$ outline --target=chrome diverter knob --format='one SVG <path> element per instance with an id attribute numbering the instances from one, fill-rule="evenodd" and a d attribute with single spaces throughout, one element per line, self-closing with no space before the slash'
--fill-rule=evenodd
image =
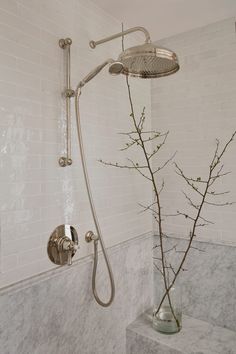
<path id="1" fill-rule="evenodd" d="M 78 248 L 79 248 L 78 235 L 74 227 L 67 225 L 60 225 L 54 230 L 49 239 L 47 247 L 47 250 L 49 258 L 54 264 L 61 265 L 66 265 L 64 264 L 71 265 L 72 263 L 72 258 L 75 254 Z"/>

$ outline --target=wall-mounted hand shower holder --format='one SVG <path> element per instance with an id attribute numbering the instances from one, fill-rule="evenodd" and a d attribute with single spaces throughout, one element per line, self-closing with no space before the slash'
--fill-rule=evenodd
<path id="1" fill-rule="evenodd" d="M 98 241 L 99 239 L 99 237 L 92 232 L 94 231 L 89 231 L 87 232 L 86 232 L 85 236 L 85 240 L 88 244 L 89 243 L 93 241 Z"/>
<path id="2" fill-rule="evenodd" d="M 72 164 L 71 153 L 71 98 L 75 96 L 75 91 L 71 88 L 70 75 L 71 77 L 70 58 L 70 48 L 72 44 L 72 40 L 70 38 L 66 38 L 64 39 L 60 39 L 59 42 L 59 47 L 66 51 L 66 87 L 63 93 L 64 98 L 65 96 L 66 104 L 66 156 L 60 157 L 59 160 L 59 165 L 62 167 L 70 166 Z"/>
<path id="3" fill-rule="evenodd" d="M 78 248 L 79 248 L 78 235 L 74 227 L 67 225 L 60 225 L 54 230 L 49 239 L 47 247 L 47 250 L 49 258 L 54 264 L 61 265 L 66 265 L 64 264 L 71 265 L 72 263 L 72 258 L 75 254 Z"/>

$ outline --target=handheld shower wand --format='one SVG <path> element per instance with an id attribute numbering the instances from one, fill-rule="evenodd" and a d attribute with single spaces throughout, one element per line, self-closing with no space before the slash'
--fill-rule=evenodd
<path id="1" fill-rule="evenodd" d="M 76 89 L 81 88 L 98 74 L 106 65 L 110 64 L 109 72 L 113 75 L 117 75 L 121 73 L 123 69 L 123 64 L 120 62 L 116 61 L 111 58 L 109 58 L 101 64 L 99 65 L 94 69 L 80 81 Z M 115 70 L 113 69 L 116 68 Z"/>
<path id="2" fill-rule="evenodd" d="M 113 301 L 115 294 L 115 286 L 113 274 L 104 243 L 93 199 L 90 184 L 84 151 L 80 117 L 79 106 L 79 100 L 81 93 L 81 88 L 98 74 L 107 64 L 116 65 L 116 74 L 123 69 L 123 64 L 116 62 L 112 59 L 108 59 L 100 65 L 93 70 L 80 81 L 76 89 L 75 94 L 75 104 L 76 118 L 78 139 L 80 148 L 80 152 L 85 182 L 89 200 L 91 210 L 97 234 L 95 235 L 92 231 L 88 231 L 85 236 L 86 242 L 94 242 L 94 258 L 92 278 L 92 288 L 95 299 L 100 306 L 106 307 L 110 306 Z M 100 242 L 101 247 L 104 257 L 109 276 L 110 282 L 111 292 L 109 300 L 105 302 L 101 300 L 98 294 L 96 286 L 96 279 L 98 259 L 98 242 Z"/>

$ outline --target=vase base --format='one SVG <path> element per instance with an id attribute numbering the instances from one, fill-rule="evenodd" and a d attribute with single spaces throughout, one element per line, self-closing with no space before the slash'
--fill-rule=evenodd
<path id="1" fill-rule="evenodd" d="M 156 314 L 154 310 L 153 317 L 153 328 L 159 332 L 165 334 L 173 334 L 177 333 L 181 330 L 182 326 L 182 316 L 181 312 L 175 311 L 175 318 L 169 307 L 165 306 L 161 308 L 157 314 Z"/>

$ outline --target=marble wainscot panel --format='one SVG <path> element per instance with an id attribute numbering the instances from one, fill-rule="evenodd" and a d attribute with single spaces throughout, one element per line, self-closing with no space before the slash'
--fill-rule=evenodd
<path id="1" fill-rule="evenodd" d="M 127 354 L 236 354 L 236 336 L 235 332 L 218 326 L 214 326 L 210 323 L 187 316 L 183 316 L 183 327 L 181 331 L 174 335 L 167 335 L 156 332 L 152 327 L 151 316 L 146 314 L 143 314 L 127 328 Z"/>
<path id="2" fill-rule="evenodd" d="M 204 320 L 218 326 L 225 327 L 236 332 L 236 247 L 226 245 L 201 242 L 195 241 L 186 260 L 184 267 L 187 271 L 182 272 L 179 278 L 179 282 L 182 288 L 183 313 L 192 317 Z M 187 240 L 174 238 L 168 240 L 170 249 L 176 245 L 176 249 L 181 251 L 187 248 Z M 173 249 L 170 253 L 172 265 L 178 264 L 179 257 L 183 255 L 182 253 L 176 253 Z M 159 275 L 154 270 L 154 275 L 155 293 L 158 289 Z M 156 235 L 154 242 L 159 241 Z"/>
<path id="3" fill-rule="evenodd" d="M 57 269 L 1 290 L 0 295 L 0 354 L 7 354 L 125 354 L 125 333 L 127 325 L 133 321 L 138 316 L 151 306 L 152 282 L 152 237 L 148 234 L 115 246 L 108 250 L 116 284 L 116 295 L 114 303 L 108 308 L 103 308 L 98 305 L 93 298 L 91 287 L 92 258 L 88 257 L 75 263 L 70 267 L 65 267 Z M 105 299 L 107 287 L 107 273 L 104 267 L 104 263 L 100 260 L 99 265 L 98 290 Z"/>

